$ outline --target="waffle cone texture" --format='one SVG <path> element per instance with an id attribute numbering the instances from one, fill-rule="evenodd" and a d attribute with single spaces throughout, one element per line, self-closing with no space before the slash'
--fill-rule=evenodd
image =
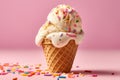
<path id="1" fill-rule="evenodd" d="M 51 73 L 63 72 L 67 73 L 70 72 L 70 71 L 72 67 L 73 62 L 75 57 L 78 46 L 79 45 L 76 45 L 74 40 L 70 40 L 68 44 L 65 46 L 61 48 L 57 48 L 53 46 L 52 42 L 48 39 L 44 39 L 42 43 L 43 50 L 46 58 L 48 69 Z"/>

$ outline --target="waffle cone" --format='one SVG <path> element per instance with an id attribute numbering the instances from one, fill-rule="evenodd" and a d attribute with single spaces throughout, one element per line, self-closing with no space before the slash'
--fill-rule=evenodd
<path id="1" fill-rule="evenodd" d="M 46 58 L 48 69 L 50 72 L 54 73 L 59 72 L 63 72 L 67 73 L 70 72 L 70 71 L 72 67 L 73 62 L 75 57 L 78 45 L 76 45 L 74 40 L 69 41 L 69 43 L 65 46 L 61 48 L 58 48 L 54 47 L 51 41 L 47 39 L 44 39 L 42 45 L 44 53 Z"/>

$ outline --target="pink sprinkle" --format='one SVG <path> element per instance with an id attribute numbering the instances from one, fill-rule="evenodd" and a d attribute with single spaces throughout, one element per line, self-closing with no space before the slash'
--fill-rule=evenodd
<path id="1" fill-rule="evenodd" d="M 78 73 L 76 76 L 77 77 L 79 77 Z"/>
<path id="2" fill-rule="evenodd" d="M 40 75 L 40 72 L 38 72 L 37 75 Z"/>
<path id="3" fill-rule="evenodd" d="M 52 74 L 44 74 L 44 76 L 52 76 Z"/>
<path id="4" fill-rule="evenodd" d="M 92 77 L 97 77 L 97 74 L 93 74 Z"/>
<path id="5" fill-rule="evenodd" d="M 9 73 L 2 72 L 1 75 L 5 75 Z"/>
<path id="6" fill-rule="evenodd" d="M 77 27 L 76 23 L 75 25 L 74 23 L 74 27 Z"/>
<path id="7" fill-rule="evenodd" d="M 29 73 L 28 77 L 32 77 L 34 75 L 30 74 Z"/>
<path id="8" fill-rule="evenodd" d="M 112 73 L 113 76 L 115 73 Z"/>
<path id="9" fill-rule="evenodd" d="M 71 28 L 69 27 L 68 26 L 68 31 L 71 32 Z"/>
<path id="10" fill-rule="evenodd" d="M 35 67 L 35 69 L 39 69 L 39 67 Z"/>
<path id="11" fill-rule="evenodd" d="M 60 22 L 61 17 L 59 16 L 57 16 Z"/>
<path id="12" fill-rule="evenodd" d="M 79 17 L 79 15 L 76 15 L 76 17 Z"/>
<path id="13" fill-rule="evenodd" d="M 65 9 L 66 14 L 68 11 L 68 9 Z"/>
<path id="14" fill-rule="evenodd" d="M 73 33 L 76 33 L 76 30 L 74 28 Z"/>
<path id="15" fill-rule="evenodd" d="M 79 66 L 76 66 L 76 68 L 79 68 Z"/>
<path id="16" fill-rule="evenodd" d="M 18 70 L 19 73 L 23 73 L 25 71 L 22 70 Z"/>
<path id="17" fill-rule="evenodd" d="M 92 71 L 88 70 L 83 71 L 85 72 L 92 73 Z"/>
<path id="18" fill-rule="evenodd" d="M 67 33 L 66 35 L 68 35 L 70 37 L 76 37 L 76 35 Z"/>

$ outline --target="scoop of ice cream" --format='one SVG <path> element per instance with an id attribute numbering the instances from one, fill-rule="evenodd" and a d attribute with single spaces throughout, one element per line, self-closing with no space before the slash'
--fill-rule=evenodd
<path id="1" fill-rule="evenodd" d="M 81 21 L 81 19 L 77 12 L 71 7 L 67 5 L 58 5 L 57 7 L 52 9 L 49 14 L 47 18 L 47 20 L 45 24 L 41 27 L 36 37 L 36 41 L 35 39 L 36 45 L 40 46 L 40 45 L 45 37 L 46 38 L 47 38 L 51 40 L 53 45 L 54 45 L 54 46 L 59 48 L 64 46 L 67 45 L 68 42 L 73 39 L 74 41 L 75 39 L 76 44 L 79 44 L 80 43 L 83 36 L 82 26 Z"/>
<path id="2" fill-rule="evenodd" d="M 81 25 L 82 27 L 81 23 L 81 19 L 77 12 L 71 7 L 67 5 L 58 5 L 57 7 L 52 9 L 47 18 L 48 21 L 55 25 L 59 28 L 64 30 L 66 32 L 75 32 L 79 33 L 81 30 Z"/>

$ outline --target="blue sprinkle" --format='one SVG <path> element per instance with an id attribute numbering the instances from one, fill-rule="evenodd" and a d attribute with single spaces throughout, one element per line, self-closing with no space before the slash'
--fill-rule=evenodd
<path id="1" fill-rule="evenodd" d="M 66 78 L 66 76 L 59 76 L 59 78 Z"/>
<path id="2" fill-rule="evenodd" d="M 7 72 L 11 72 L 10 68 L 9 70 L 8 68 Z"/>
<path id="3" fill-rule="evenodd" d="M 15 72 L 11 72 L 14 74 L 15 74 Z"/>
<path id="4" fill-rule="evenodd" d="M 64 35 L 61 33 L 60 37 L 62 37 Z"/>
<path id="5" fill-rule="evenodd" d="M 24 72 L 25 74 L 29 74 L 29 72 Z"/>
<path id="6" fill-rule="evenodd" d="M 59 77 L 56 79 L 59 80 Z"/>

